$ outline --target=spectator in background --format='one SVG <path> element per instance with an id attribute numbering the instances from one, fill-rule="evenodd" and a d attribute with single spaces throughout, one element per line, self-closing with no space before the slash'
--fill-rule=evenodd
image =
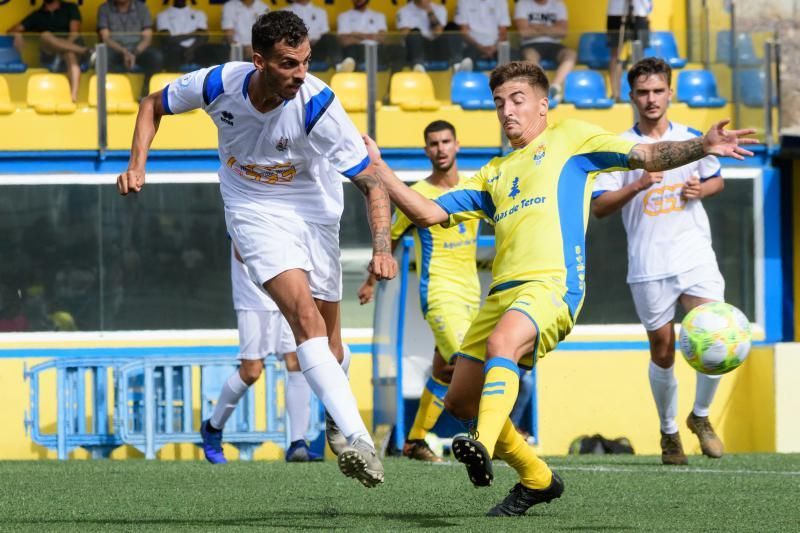
<path id="1" fill-rule="evenodd" d="M 52 70 L 60 70 L 58 63 L 63 60 L 69 81 L 72 100 L 77 101 L 81 70 L 80 65 L 80 59 L 90 53 L 90 49 L 82 44 L 80 37 L 81 16 L 78 8 L 75 4 L 58 0 L 45 0 L 42 6 L 28 15 L 20 22 L 8 29 L 7 33 L 14 35 L 14 46 L 21 51 L 23 46 L 22 33 L 40 33 L 40 57 L 43 65 L 52 64 Z"/>
<path id="2" fill-rule="evenodd" d="M 649 44 L 649 34 L 650 26 L 648 18 L 652 10 L 652 0 L 608 0 L 607 19 L 607 43 L 610 53 L 609 73 L 612 96 L 615 100 L 619 100 L 620 94 L 620 85 L 622 70 L 619 60 L 622 45 L 626 42 L 637 40 L 641 42 L 643 51 Z"/>
<path id="3" fill-rule="evenodd" d="M 310 0 L 296 0 L 284 9 L 294 12 L 301 18 L 308 30 L 309 39 L 312 46 L 312 59 L 324 59 L 329 65 L 334 66 L 342 62 L 342 54 L 340 45 L 335 35 L 331 33 L 326 10 L 313 4 Z"/>
<path id="4" fill-rule="evenodd" d="M 564 81 L 569 73 L 575 66 L 577 55 L 575 51 L 566 47 L 561 41 L 566 37 L 568 29 L 568 22 L 567 9 L 562 0 L 519 0 L 515 8 L 514 19 L 515 26 L 521 37 L 521 50 L 522 58 L 540 65 L 543 59 L 558 65 L 557 70 L 550 86 L 550 98 L 557 102 L 561 100 Z"/>
<path id="5" fill-rule="evenodd" d="M 269 8 L 265 3 L 260 0 L 230 0 L 223 5 L 221 24 L 221 28 L 225 34 L 226 39 L 229 44 L 237 44 L 243 46 L 243 58 L 249 61 L 252 57 L 252 27 L 259 15 L 268 12 Z"/>
<path id="6" fill-rule="evenodd" d="M 465 56 L 472 59 L 497 60 L 497 43 L 507 41 L 507 30 L 510 25 L 508 6 L 506 0 L 458 0 L 455 17 L 455 23 L 459 25 L 466 44 Z"/>
<path id="7" fill-rule="evenodd" d="M 458 25 L 447 23 L 447 10 L 442 4 L 434 4 L 431 0 L 413 0 L 396 12 L 396 26 L 399 32 L 404 35 L 408 61 L 415 71 L 425 72 L 424 60 L 435 60 L 452 62 L 456 71 L 460 70 L 465 66 L 463 62 L 463 41 L 458 34 L 450 32 L 459 30 Z"/>
<path id="8" fill-rule="evenodd" d="M 369 0 L 352 0 L 353 9 L 340 13 L 337 18 L 337 27 L 339 39 L 342 46 L 342 53 L 345 58 L 336 68 L 337 71 L 348 72 L 355 70 L 356 64 L 364 61 L 364 44 L 375 43 L 379 44 L 378 51 L 378 57 L 379 63 L 384 64 L 388 63 L 392 71 L 403 70 L 404 52 L 401 46 L 393 44 L 384 44 L 387 30 L 386 18 L 384 14 L 367 8 Z"/>
<path id="9" fill-rule="evenodd" d="M 142 95 L 147 95 L 150 75 L 162 69 L 163 57 L 160 51 L 152 47 L 152 17 L 145 3 L 135 0 L 109 0 L 99 6 L 97 16 L 97 26 L 101 40 L 108 46 L 108 65 L 110 71 L 134 71 L 137 67 L 145 73 Z"/>
<path id="10" fill-rule="evenodd" d="M 156 29 L 169 35 L 163 47 L 165 58 L 165 65 L 168 70 L 179 70 L 180 65 L 193 64 L 204 66 L 215 65 L 227 61 L 229 54 L 226 48 L 208 43 L 209 38 L 207 33 L 208 27 L 206 14 L 202 11 L 187 6 L 186 0 L 173 0 L 173 5 L 158 14 L 156 21 Z"/>

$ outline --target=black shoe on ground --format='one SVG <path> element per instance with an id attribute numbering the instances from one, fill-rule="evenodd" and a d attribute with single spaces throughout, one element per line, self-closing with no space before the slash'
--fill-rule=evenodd
<path id="1" fill-rule="evenodd" d="M 560 477 L 554 472 L 550 486 L 545 489 L 532 489 L 525 487 L 520 483 L 516 484 L 502 502 L 493 507 L 487 514 L 487 516 L 520 516 L 525 514 L 529 508 L 537 504 L 549 502 L 560 497 L 564 490 L 564 484 Z"/>
<path id="2" fill-rule="evenodd" d="M 469 478 L 472 483 L 477 487 L 481 487 L 490 486 L 493 481 L 493 474 L 492 461 L 485 447 L 478 441 L 465 436 L 458 436 L 453 439 L 452 444 L 452 451 L 455 458 L 460 462 L 466 465 Z"/>

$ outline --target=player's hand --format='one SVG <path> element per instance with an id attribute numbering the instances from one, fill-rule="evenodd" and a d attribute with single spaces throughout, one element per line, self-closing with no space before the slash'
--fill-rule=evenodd
<path id="1" fill-rule="evenodd" d="M 756 129 L 726 130 L 725 126 L 731 122 L 728 118 L 713 125 L 703 139 L 703 149 L 706 154 L 726 157 L 732 157 L 739 160 L 743 160 L 745 156 L 753 156 L 752 152 L 741 147 L 741 145 L 758 144 L 759 140 L 746 137 L 755 133 Z"/>
<path id="2" fill-rule="evenodd" d="M 701 183 L 698 177 L 692 175 L 685 183 L 681 191 L 681 195 L 684 200 L 698 199 L 702 199 L 702 192 Z"/>
<path id="3" fill-rule="evenodd" d="M 144 171 L 128 170 L 117 177 L 117 184 L 118 192 L 124 196 L 131 192 L 136 193 L 140 192 L 145 183 L 145 175 Z"/>
<path id="4" fill-rule="evenodd" d="M 654 184 L 659 183 L 663 180 L 663 172 L 652 172 L 644 171 L 641 176 L 639 180 L 640 190 L 645 190 Z"/>
<path id="5" fill-rule="evenodd" d="M 368 135 L 363 135 L 362 138 L 364 142 L 371 162 L 376 162 L 381 160 L 381 153 L 379 148 L 374 140 Z"/>
<path id="6" fill-rule="evenodd" d="M 357 292 L 360 304 L 363 305 L 372 301 L 374 293 L 374 284 L 370 283 L 371 280 L 368 280 L 364 282 Z"/>
<path id="7" fill-rule="evenodd" d="M 389 280 L 394 278 L 397 273 L 397 262 L 391 254 L 384 252 L 373 253 L 373 257 L 369 264 L 368 271 L 373 274 L 378 281 L 383 280 Z"/>

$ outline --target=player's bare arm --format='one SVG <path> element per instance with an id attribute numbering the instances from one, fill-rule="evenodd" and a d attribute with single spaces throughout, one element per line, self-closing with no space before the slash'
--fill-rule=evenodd
<path id="1" fill-rule="evenodd" d="M 663 173 L 659 172 L 652 172 L 644 171 L 639 180 L 628 184 L 616 191 L 607 191 L 592 200 L 591 205 L 592 213 L 598 218 L 602 218 L 611 214 L 619 210 L 623 207 L 640 192 L 647 189 L 653 184 L 660 183 L 663 179 Z"/>
<path id="2" fill-rule="evenodd" d="M 136 193 L 140 192 L 145 182 L 145 167 L 150 147 L 158 129 L 162 117 L 166 114 L 162 102 L 162 90 L 143 98 L 140 104 L 133 137 L 131 153 L 127 170 L 118 176 L 117 185 L 119 193 L 124 196 L 131 192 Z"/>
<path id="3" fill-rule="evenodd" d="M 684 200 L 701 199 L 713 196 L 724 190 L 724 180 L 715 178 L 702 181 L 697 176 L 692 176 L 684 185 L 681 191 L 681 195 Z"/>
<path id="4" fill-rule="evenodd" d="M 427 227 L 448 222 L 449 216 L 439 205 L 410 188 L 396 176 L 389 166 L 382 160 L 380 152 L 375 142 L 368 136 L 363 136 L 371 162 L 370 166 L 387 191 L 392 202 L 416 225 L 420 227 Z"/>
<path id="5" fill-rule="evenodd" d="M 726 130 L 725 126 L 731 121 L 723 120 L 713 125 L 706 135 L 685 141 L 665 141 L 649 144 L 637 144 L 631 151 L 628 156 L 631 169 L 644 169 L 651 172 L 668 170 L 676 168 L 698 160 L 708 155 L 713 155 L 721 157 L 732 157 L 736 159 L 743 160 L 745 156 L 752 156 L 752 153 L 741 145 L 758 144 L 758 140 L 746 136 L 756 133 L 754 129 Z"/>
<path id="6" fill-rule="evenodd" d="M 373 256 L 368 269 L 378 280 L 391 279 L 396 275 L 397 265 L 392 255 L 391 242 L 391 216 L 389 196 L 380 180 L 371 173 L 372 168 L 368 167 L 367 172 L 357 175 L 352 181 L 366 197 L 368 219 L 372 233 L 373 247 Z"/>

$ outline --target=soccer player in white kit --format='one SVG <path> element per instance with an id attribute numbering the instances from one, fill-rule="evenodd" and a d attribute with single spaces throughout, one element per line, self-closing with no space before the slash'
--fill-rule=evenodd
<path id="1" fill-rule="evenodd" d="M 228 233 L 247 267 L 252 280 L 265 288 L 291 326 L 297 345 L 298 360 L 307 380 L 330 414 L 327 437 L 343 473 L 370 488 L 384 481 L 383 468 L 359 411 L 345 371 L 339 364 L 344 358 L 340 327 L 341 273 L 339 241 L 339 223 L 343 207 L 342 175 L 348 177 L 366 195 L 368 216 L 373 238 L 373 255 L 368 269 L 380 279 L 391 279 L 398 269 L 390 248 L 390 204 L 384 187 L 375 176 L 363 140 L 327 84 L 307 73 L 311 52 L 307 30 L 301 19 L 290 11 L 276 11 L 261 15 L 253 26 L 253 63 L 234 62 L 186 74 L 141 102 L 127 171 L 118 177 L 118 191 L 124 195 L 142 191 L 147 155 L 162 116 L 203 108 L 218 128 L 220 166 L 219 175 Z M 204 430 L 221 430 L 209 425 Z"/>
<path id="2" fill-rule="evenodd" d="M 675 419 L 677 415 L 677 383 L 673 371 L 675 356 L 674 314 L 678 301 L 687 311 L 707 301 L 724 301 L 724 284 L 712 245 L 708 218 L 700 200 L 721 192 L 724 187 L 719 161 L 712 155 L 673 170 L 658 172 L 636 170 L 599 174 L 593 189 L 592 212 L 601 218 L 621 209 L 628 242 L 628 272 L 627 277 L 637 313 L 648 334 L 651 355 L 649 378 L 661 425 L 662 463 L 667 464 L 687 464 Z M 631 101 L 638 111 L 639 122 L 621 136 L 645 144 L 661 141 L 680 141 L 702 136 L 701 132 L 668 120 L 667 111 L 672 94 L 670 66 L 660 59 L 646 58 L 634 65 L 628 73 Z M 688 428 L 698 436 L 703 454 L 716 459 L 723 455 L 723 445 L 707 418 L 720 378 L 698 372 L 694 407 L 687 420 Z"/>

